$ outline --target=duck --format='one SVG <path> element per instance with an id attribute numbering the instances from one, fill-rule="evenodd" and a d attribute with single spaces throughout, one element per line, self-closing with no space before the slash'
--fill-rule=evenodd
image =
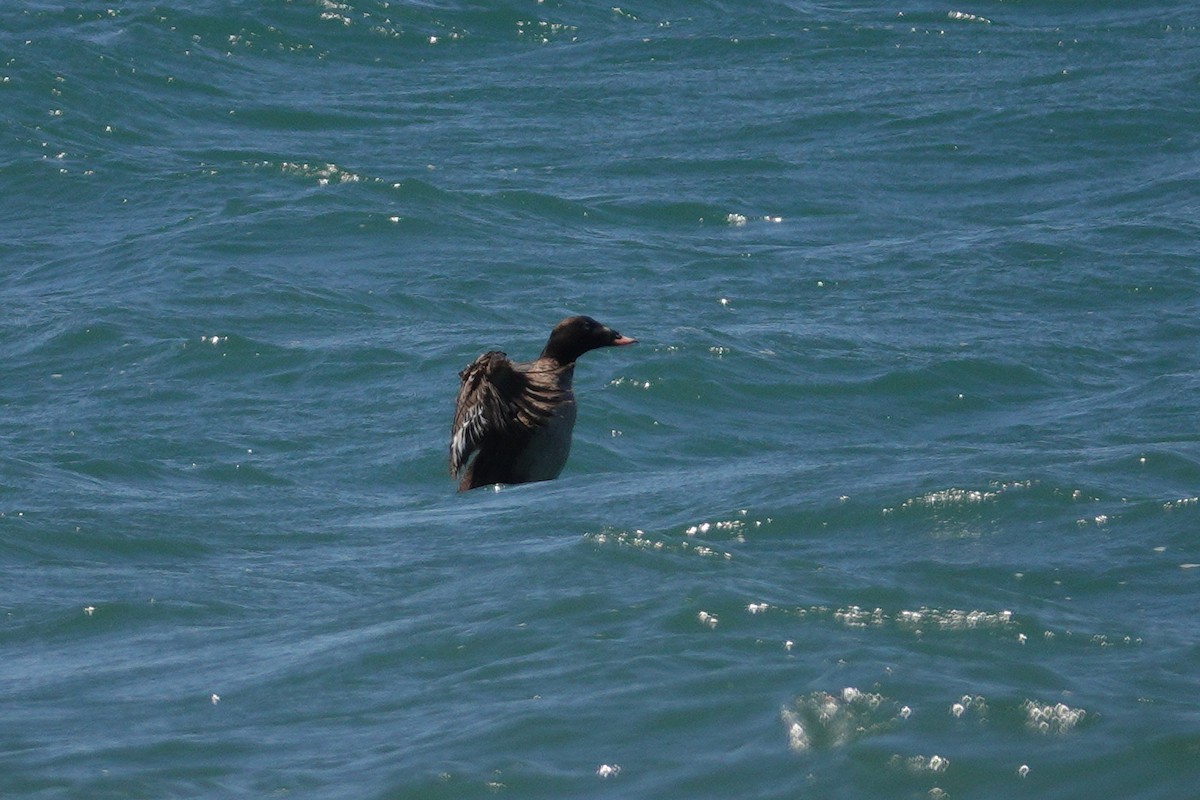
<path id="1" fill-rule="evenodd" d="M 556 479 L 567 462 L 577 410 L 572 384 L 576 360 L 584 354 L 594 349 L 635 344 L 638 340 L 626 336 L 588 316 L 570 316 L 555 324 L 539 357 L 529 362 L 513 362 L 503 351 L 484 352 L 459 373 L 460 382 L 449 446 L 450 475 L 457 479 L 460 492 L 487 485 L 528 483 Z"/>

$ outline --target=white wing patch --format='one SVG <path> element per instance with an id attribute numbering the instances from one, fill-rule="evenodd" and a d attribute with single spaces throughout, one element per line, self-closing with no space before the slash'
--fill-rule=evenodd
<path id="1" fill-rule="evenodd" d="M 452 437 L 450 459 L 452 473 L 457 474 L 477 447 L 484 435 L 485 429 L 484 411 L 482 406 L 475 406 L 469 410 L 460 424 L 455 430 Z"/>
<path id="2" fill-rule="evenodd" d="M 557 371 L 532 372 L 525 368 L 518 369 L 501 351 L 491 351 L 480 356 L 460 373 L 461 382 L 451 434 L 449 459 L 451 474 L 457 476 L 480 450 L 489 451 L 489 460 L 496 450 L 520 453 L 535 432 L 540 430 L 555 415 L 556 407 L 569 397 L 569 372 L 566 376 L 567 388 L 562 387 L 563 374 Z"/>

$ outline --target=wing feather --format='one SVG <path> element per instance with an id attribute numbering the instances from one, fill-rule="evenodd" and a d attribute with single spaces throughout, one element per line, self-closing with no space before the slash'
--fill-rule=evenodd
<path id="1" fill-rule="evenodd" d="M 458 476 L 476 452 L 501 439 L 519 447 L 554 414 L 554 404 L 563 394 L 553 379 L 547 380 L 544 375 L 518 369 L 503 352 L 493 351 L 480 356 L 459 373 L 461 383 L 458 394 L 449 450 L 450 475 Z"/>

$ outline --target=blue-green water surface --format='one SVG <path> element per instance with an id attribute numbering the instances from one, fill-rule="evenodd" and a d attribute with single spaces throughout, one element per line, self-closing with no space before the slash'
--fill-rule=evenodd
<path id="1" fill-rule="evenodd" d="M 530 0 L 494 3 L 300 0 L 166 2 L 7 3 L 0 12 L 0 790 L 4 798 L 1083 798 L 1192 798 L 1200 789 L 1200 19 L 1187 3 L 660 1 L 633 6 Z M 585 355 L 576 372 L 580 411 L 570 463 L 559 481 L 456 494 L 445 464 L 457 371 L 487 348 L 532 358 L 555 321 L 588 313 L 641 343 Z"/>

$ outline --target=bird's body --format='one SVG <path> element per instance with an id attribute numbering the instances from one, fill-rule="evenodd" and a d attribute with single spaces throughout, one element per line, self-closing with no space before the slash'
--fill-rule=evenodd
<path id="1" fill-rule="evenodd" d="M 529 362 L 513 362 L 500 351 L 486 352 L 459 373 L 461 381 L 450 442 L 450 472 L 459 479 L 459 491 L 499 483 L 511 484 L 554 479 L 560 474 L 568 458 L 577 410 L 572 385 L 576 358 L 594 348 L 631 344 L 637 341 L 623 336 L 588 317 L 569 317 L 556 325 L 539 358 Z"/>

